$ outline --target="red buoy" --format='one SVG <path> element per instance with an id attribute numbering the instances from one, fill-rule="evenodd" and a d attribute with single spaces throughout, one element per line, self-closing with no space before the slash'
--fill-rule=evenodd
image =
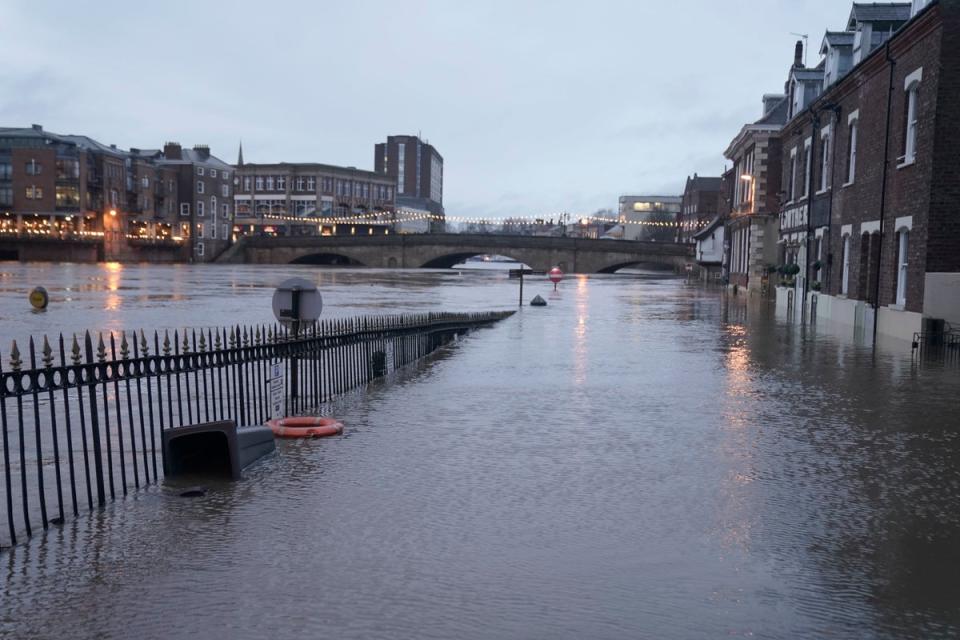
<path id="1" fill-rule="evenodd" d="M 548 277 L 554 285 L 554 290 L 556 290 L 558 283 L 562 280 L 563 274 L 561 270 L 557 267 L 553 267 L 548 273 Z"/>

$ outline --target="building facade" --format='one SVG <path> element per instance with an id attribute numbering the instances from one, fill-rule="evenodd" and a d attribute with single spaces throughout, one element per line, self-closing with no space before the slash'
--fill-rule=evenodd
<path id="1" fill-rule="evenodd" d="M 681 204 L 681 209 L 678 215 L 677 242 L 690 244 L 696 241 L 694 236 L 709 225 L 717 216 L 721 182 L 721 177 L 707 177 L 699 176 L 695 173 L 692 177 L 688 176 L 686 182 Z"/>
<path id="2" fill-rule="evenodd" d="M 444 225 L 443 186 L 443 158 L 435 148 L 418 136 L 406 135 L 388 136 L 386 143 L 375 144 L 375 172 L 390 177 L 396 187 L 396 206 L 405 208 L 430 212 L 434 217 L 432 231 L 443 231 Z"/>
<path id="3" fill-rule="evenodd" d="M 392 178 L 382 174 L 353 168 L 316 163 L 291 163 L 257 164 L 246 163 L 237 165 L 234 201 L 236 210 L 235 231 L 239 234 L 318 235 L 382 234 L 396 231 L 396 186 Z"/>
<path id="4" fill-rule="evenodd" d="M 151 161 L 112 145 L 105 145 L 85 136 L 56 134 L 35 125 L 29 128 L 0 128 L 0 238 L 19 239 L 7 257 L 55 260 L 150 260 L 169 261 L 185 258 L 174 229 L 177 185 L 170 183 L 173 174 Z"/>
<path id="5" fill-rule="evenodd" d="M 824 75 L 821 93 L 804 108 L 793 113 L 783 130 L 783 182 L 786 193 L 780 211 L 780 238 L 783 261 L 799 267 L 793 286 L 778 289 L 778 304 L 804 311 L 870 333 L 909 340 L 924 327 L 925 317 L 960 324 L 960 221 L 956 214 L 958 199 L 955 146 L 960 140 L 960 70 L 954 62 L 960 58 L 960 9 L 955 2 L 926 2 L 853 5 L 846 31 L 853 33 L 852 44 L 828 34 L 824 42 L 825 68 L 833 55 L 840 70 L 848 55 L 852 63 L 846 74 Z"/>
<path id="6" fill-rule="evenodd" d="M 789 101 L 786 95 L 770 94 L 763 96 L 763 113 L 760 119 L 743 127 L 724 152 L 725 157 L 732 163 L 728 185 L 728 213 L 725 223 L 725 241 L 727 245 L 727 282 L 751 293 L 771 293 L 769 265 L 776 265 L 778 257 L 778 218 L 781 187 L 781 152 L 780 131 L 787 117 Z"/>
<path id="7" fill-rule="evenodd" d="M 624 195 L 619 198 L 618 226 L 622 228 L 622 239 L 647 241 L 674 242 L 677 234 L 678 222 L 683 200 L 682 196 L 664 196 Z"/>

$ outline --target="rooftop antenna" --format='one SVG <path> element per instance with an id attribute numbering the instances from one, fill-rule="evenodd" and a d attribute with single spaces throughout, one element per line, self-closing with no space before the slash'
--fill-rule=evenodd
<path id="1" fill-rule="evenodd" d="M 804 67 L 808 68 L 807 60 L 808 50 L 809 49 L 808 44 L 809 35 L 795 32 L 790 32 L 790 35 L 796 36 L 802 38 L 804 45 Z"/>

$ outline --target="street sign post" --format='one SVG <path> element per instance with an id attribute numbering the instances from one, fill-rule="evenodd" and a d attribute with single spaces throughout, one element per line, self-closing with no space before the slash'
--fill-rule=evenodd
<path id="1" fill-rule="evenodd" d="M 270 363 L 269 391 L 271 419 L 279 419 L 283 418 L 284 408 L 284 379 L 283 364 L 281 360 L 275 360 Z"/>
<path id="2" fill-rule="evenodd" d="M 294 338 L 298 337 L 301 327 L 306 323 L 313 323 L 319 318 L 323 307 L 322 297 L 314 283 L 303 278 L 292 278 L 282 281 L 273 294 L 272 305 L 274 314 L 278 321 L 290 328 Z M 290 358 L 290 386 L 292 399 L 297 398 L 298 388 L 299 360 L 296 356 Z M 273 402 L 273 388 L 271 385 L 271 406 L 275 406 Z M 280 394 L 282 408 L 282 379 Z"/>

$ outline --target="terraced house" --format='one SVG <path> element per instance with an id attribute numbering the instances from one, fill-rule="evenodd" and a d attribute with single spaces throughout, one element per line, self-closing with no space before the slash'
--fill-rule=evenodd
<path id="1" fill-rule="evenodd" d="M 778 289 L 778 306 L 789 306 L 875 336 L 908 339 L 925 327 L 938 327 L 942 321 L 960 326 L 960 182 L 956 151 L 960 136 L 960 5 L 952 0 L 917 0 L 912 3 L 854 4 L 843 31 L 826 32 L 821 49 L 822 61 L 815 69 L 792 69 L 789 84 L 790 114 L 782 133 L 783 191 L 779 215 L 781 261 L 799 266 L 795 281 Z"/>

